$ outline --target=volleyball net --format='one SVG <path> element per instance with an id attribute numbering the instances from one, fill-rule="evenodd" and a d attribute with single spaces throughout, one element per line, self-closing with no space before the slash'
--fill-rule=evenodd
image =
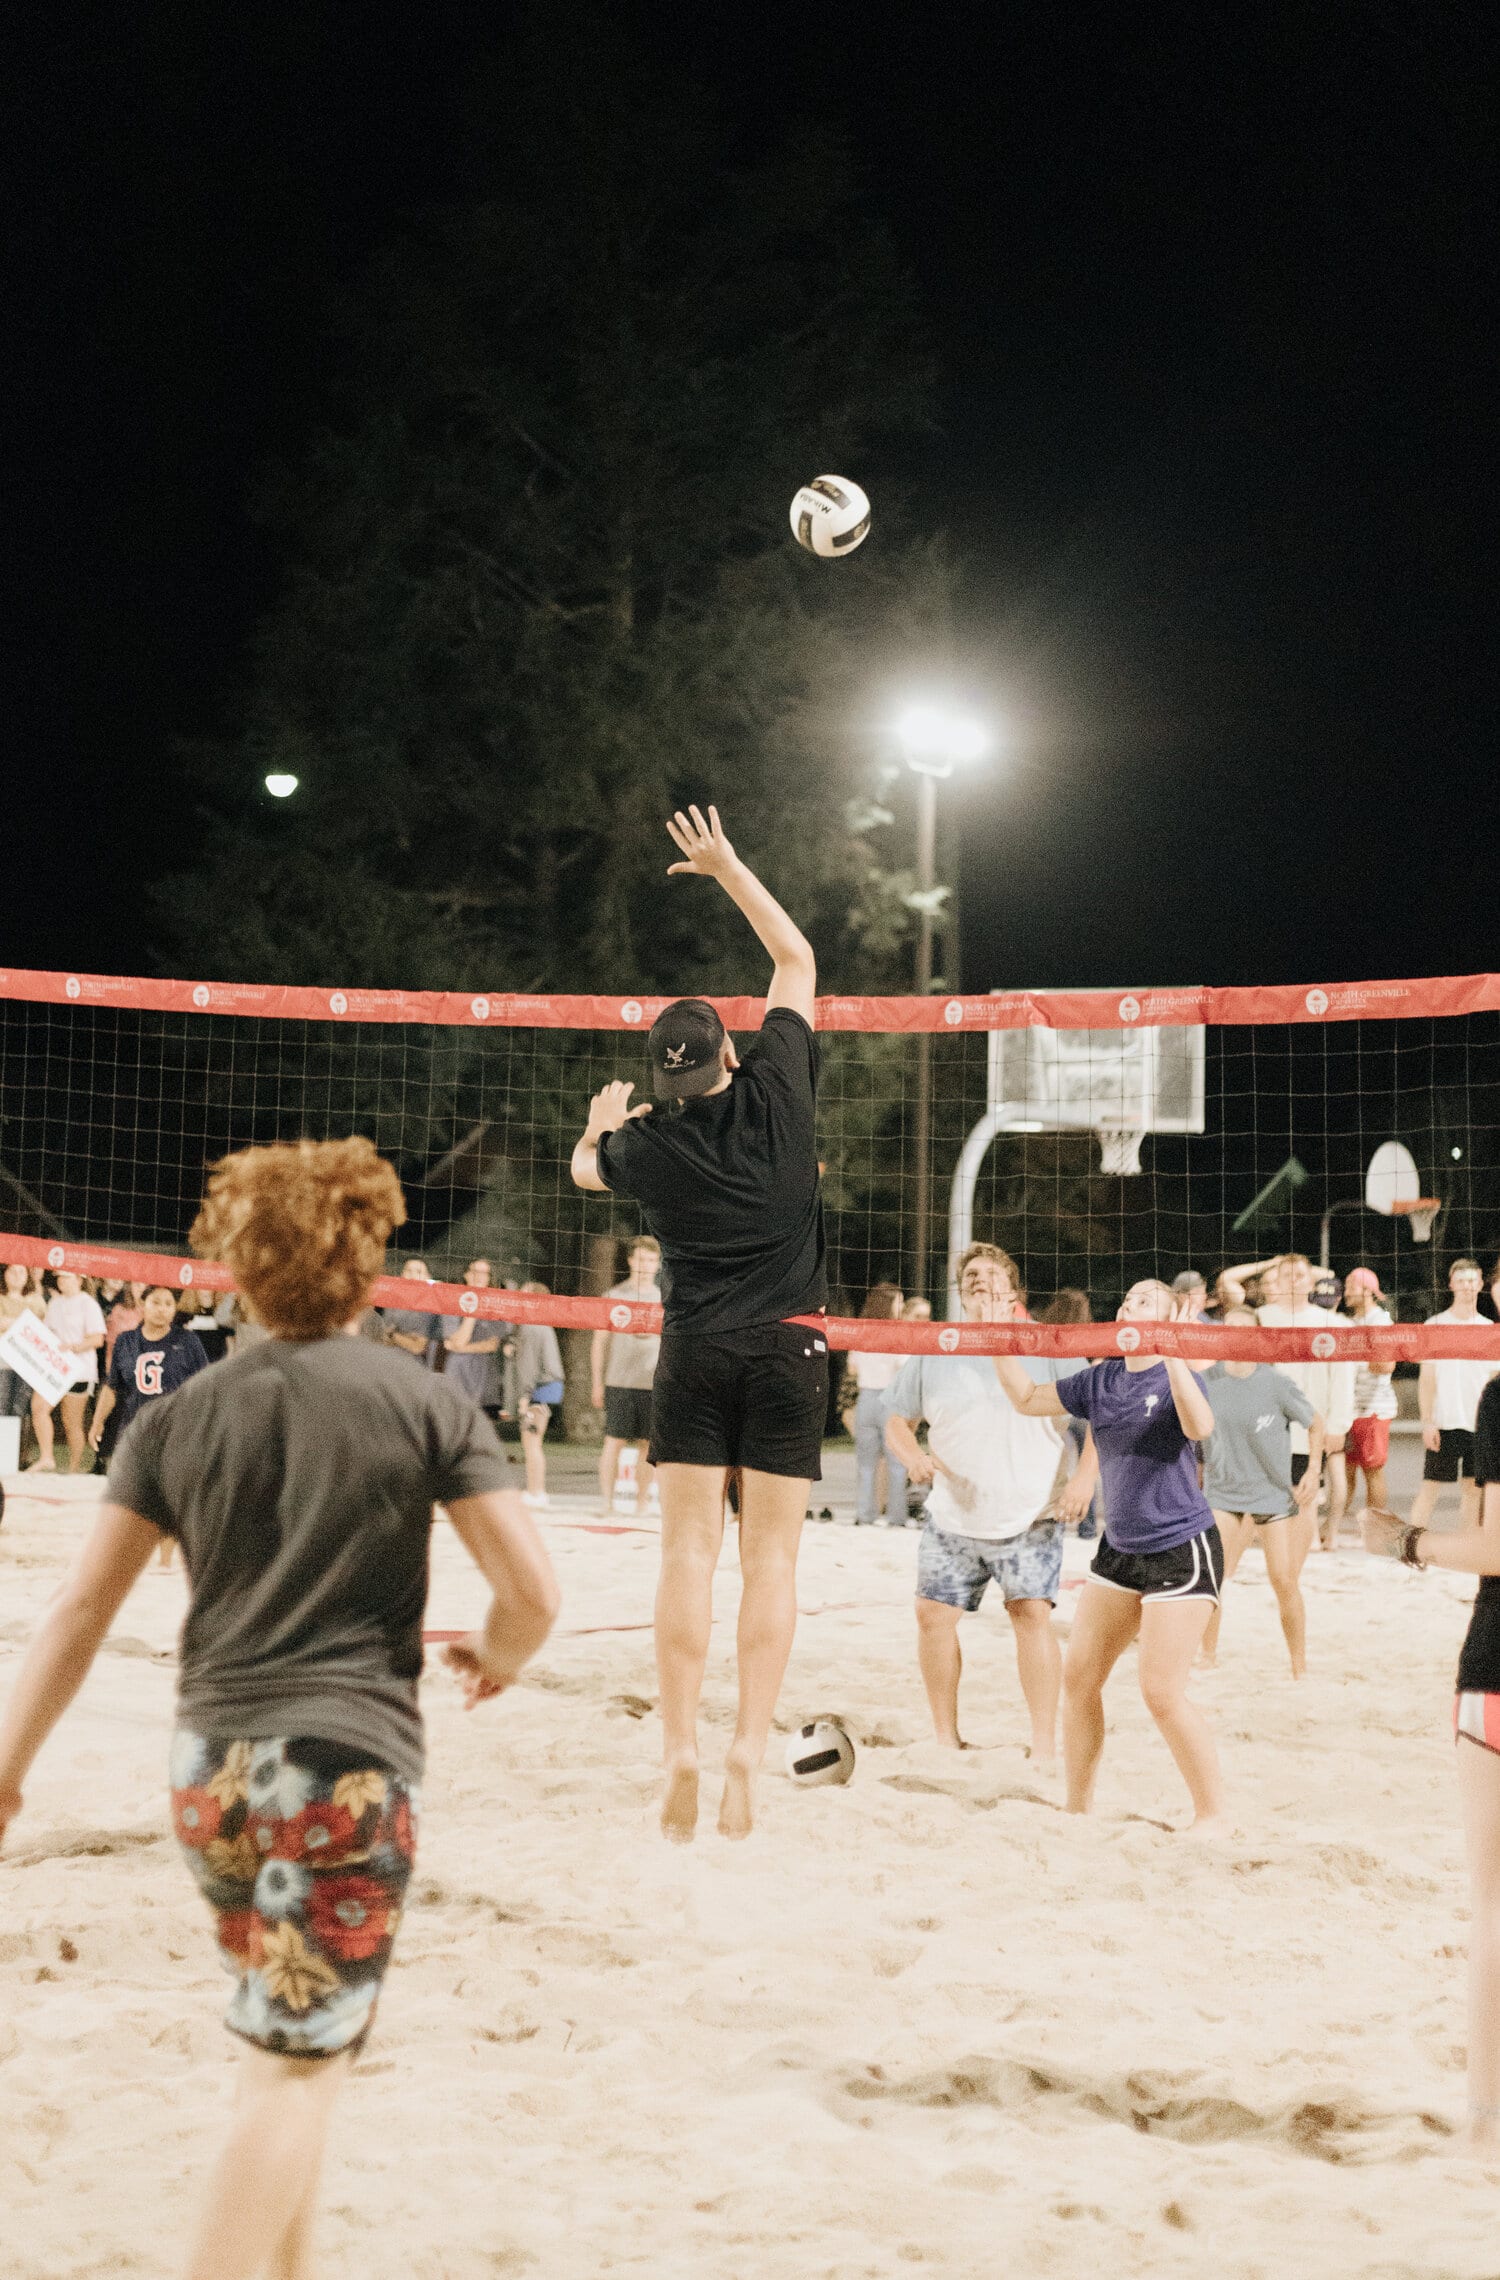
<path id="1" fill-rule="evenodd" d="M 819 1135 L 829 1247 L 830 1342 L 837 1347 L 1098 1354 L 1101 1332 L 1086 1325 L 951 1326 L 953 1266 L 969 1239 L 996 1242 L 1016 1260 L 1033 1318 L 1062 1290 L 1083 1291 L 1098 1324 L 1138 1278 L 1219 1269 L 1291 1251 L 1374 1269 L 1397 1328 L 1327 1332 L 1348 1356 L 1489 1353 L 1500 1332 L 1419 1328 L 1445 1302 L 1448 1263 L 1465 1254 L 1491 1265 L 1500 1249 L 1500 976 L 1367 984 L 822 999 Z M 227 1271 L 187 1257 L 187 1235 L 212 1161 L 250 1143 L 366 1133 L 399 1170 L 410 1213 L 401 1248 L 428 1263 L 432 1310 L 580 1328 L 653 1326 L 653 1312 L 605 1301 L 640 1217 L 628 1201 L 576 1192 L 567 1167 L 592 1094 L 613 1077 L 647 1085 L 645 1035 L 664 999 L 321 989 L 0 971 L 0 1256 L 37 1267 L 228 1289 Z M 1324 1351 L 1306 1329 L 1215 1331 L 1212 1351 L 1271 1359 Z M 881 1281 L 930 1298 L 932 1322 L 855 1322 L 866 1292 Z M 1144 1350 L 1202 1353 L 1207 1332 L 1140 1326 Z M 545 1292 L 459 1290 L 465 1263 L 490 1259 L 496 1281 L 545 1283 Z M 715 1000 L 743 1049 L 760 1023 L 761 1000 Z M 376 1303 L 411 1304 L 412 1284 L 385 1282 Z"/>

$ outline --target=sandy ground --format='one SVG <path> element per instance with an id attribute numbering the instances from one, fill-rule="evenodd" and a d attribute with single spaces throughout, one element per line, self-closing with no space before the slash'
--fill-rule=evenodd
<path id="1" fill-rule="evenodd" d="M 1184 1800 L 1122 1664 L 1097 1819 L 1072 1821 L 1028 1774 L 1007 1627 L 993 1606 L 968 1624 L 967 1728 L 983 1748 L 947 1759 L 927 1741 L 909 1608 L 916 1534 L 810 1528 L 785 1723 L 838 1710 L 860 1744 L 851 1787 L 799 1793 L 772 1766 L 754 1841 L 668 1849 L 653 1830 L 652 1534 L 591 1528 L 571 1496 L 547 1520 L 567 1599 L 559 1633 L 527 1684 L 471 1716 L 441 1673 L 427 1685 L 431 1754 L 420 1864 L 377 2035 L 336 2118 L 322 2237 L 329 2280 L 651 2275 L 651 2280 L 859 2280 L 914 2271 L 1099 2280 L 1100 2275 L 1490 2280 L 1500 2271 L 1500 2178 L 1459 2158 L 1451 2135 L 1462 2109 L 1464 1897 L 1448 1728 L 1450 1679 L 1470 1586 L 1338 1554 L 1309 1566 L 1312 1676 L 1292 1685 L 1259 1561 L 1249 1559 L 1226 1620 L 1220 1671 L 1206 1682 L 1236 1803 L 1237 1836 L 1209 1850 L 1171 1834 Z M 151 1571 L 126 1607 L 82 1697 L 38 1764 L 0 1872 L 0 2273 L 7 2280 L 170 2274 L 232 2086 L 223 1992 L 201 1909 L 165 1828 L 164 1773 L 182 1579 Z M 0 1544 L 0 1687 L 87 1522 L 95 1484 L 63 1480 L 12 1498 Z M 736 1572 L 728 1547 L 706 1701 L 709 1752 L 726 1740 Z M 452 1534 L 438 1530 L 431 1623 L 459 1625 L 482 1597 Z"/>

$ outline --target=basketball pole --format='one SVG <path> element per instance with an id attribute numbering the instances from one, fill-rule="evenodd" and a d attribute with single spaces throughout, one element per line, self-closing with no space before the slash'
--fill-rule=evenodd
<path id="1" fill-rule="evenodd" d="M 931 1034 L 924 1029 L 918 1035 L 917 1093 L 915 1151 L 915 1237 L 913 1247 L 912 1291 L 927 1297 L 930 1206 L 931 1150 Z M 916 952 L 916 994 L 924 998 L 930 994 L 933 962 L 933 925 L 932 892 L 935 885 L 936 774 L 925 771 L 917 774 L 918 800 L 917 863 L 919 901 Z"/>

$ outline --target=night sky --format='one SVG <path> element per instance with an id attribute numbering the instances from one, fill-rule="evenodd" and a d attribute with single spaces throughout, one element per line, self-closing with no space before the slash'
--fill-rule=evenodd
<path id="1" fill-rule="evenodd" d="M 920 528 L 947 531 L 967 577 L 964 680 L 1010 737 L 1000 761 L 961 792 L 965 986 L 1360 978 L 1487 966 L 1487 839 L 1495 820 L 1488 546 L 1480 537 L 1495 315 L 1486 136 L 1496 57 L 1480 11 L 1131 9 L 675 8 L 615 5 L 664 72 L 717 93 L 729 160 L 799 116 L 851 135 L 872 209 L 893 224 L 917 273 L 943 382 L 939 426 L 895 465 L 846 469 L 874 493 L 898 486 Z M 185 858 L 193 784 L 181 743 L 226 726 L 277 563 L 246 514 L 248 483 L 268 453 L 293 451 L 326 409 L 328 297 L 414 208 L 452 193 L 478 68 L 504 67 L 505 7 L 310 5 L 31 11 L 11 49 L 5 478 L 10 570 L 4 694 L 6 891 L 0 897 L 0 962 L 138 972 L 149 960 L 138 889 Z"/>

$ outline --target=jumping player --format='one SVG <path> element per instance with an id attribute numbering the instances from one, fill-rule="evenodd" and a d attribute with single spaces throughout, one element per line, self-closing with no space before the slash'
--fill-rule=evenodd
<path id="1" fill-rule="evenodd" d="M 819 1478 L 828 1389 L 826 1338 L 790 1317 L 821 1313 L 826 1304 L 825 1250 L 814 1127 L 818 1054 L 814 1032 L 815 958 L 805 937 L 728 843 L 716 811 L 691 808 L 666 827 L 682 858 L 669 872 L 716 879 L 747 919 L 774 964 L 763 1027 L 742 1065 L 712 1006 L 690 998 L 666 1008 L 649 1038 L 654 1094 L 671 1112 L 629 1105 L 630 1083 L 610 1083 L 595 1098 L 571 1163 L 579 1187 L 634 1198 L 661 1247 L 664 1326 L 653 1391 L 651 1448 L 662 1504 L 662 1563 L 655 1611 L 666 1778 L 660 1825 L 674 1842 L 692 1838 L 698 1813 L 697 1713 L 710 1636 L 713 1577 L 722 1538 L 727 1475 L 739 1470 L 741 1597 L 738 1631 L 738 1714 L 718 1822 L 721 1834 L 743 1839 L 753 1827 L 753 1791 L 794 1635 L 796 1560 L 810 1484 Z"/>
<path id="2" fill-rule="evenodd" d="M 171 1811 L 185 1857 L 216 1918 L 220 1957 L 236 1984 L 226 2023 L 243 2042 L 239 2102 L 186 2265 L 188 2280 L 313 2280 L 311 2226 L 330 2106 L 370 2028 L 413 1860 L 423 1737 L 417 1692 L 433 1503 L 440 1502 L 495 1593 L 483 1630 L 447 1650 L 471 1705 L 504 1691 L 548 1635 L 558 1600 L 550 1566 L 491 1427 L 465 1395 L 356 1332 L 391 1231 L 405 1216 L 398 1178 L 365 1139 L 254 1148 L 217 1166 L 192 1236 L 197 1249 L 228 1263 L 270 1337 L 145 1408 L 122 1438 L 94 1533 L 25 1658 L 0 1725 L 0 1836 L 20 1808 L 27 1769 L 82 1682 L 120 1606 L 163 1536 L 181 1541 L 192 1595 L 181 1646 Z"/>
<path id="3" fill-rule="evenodd" d="M 995 1367 L 1012 1404 L 1026 1416 L 1074 1415 L 1088 1420 L 1097 1447 L 1105 1507 L 1105 1530 L 1077 1609 L 1063 1667 L 1063 1729 L 1068 1811 L 1090 1811 L 1105 1736 L 1102 1690 L 1119 1656 L 1138 1637 L 1141 1693 L 1188 1786 L 1198 1827 L 1222 1814 L 1222 1786 L 1214 1738 L 1201 1712 L 1187 1698 L 1188 1676 L 1219 1594 L 1224 1554 L 1214 1518 L 1199 1486 L 1196 1448 L 1213 1430 L 1214 1416 L 1202 1380 L 1182 1359 L 1132 1354 L 1087 1366 L 1054 1385 L 1035 1384 L 1016 1357 L 995 1356 Z M 1165 1283 L 1146 1279 L 1128 1291 L 1116 1318 L 1125 1323 L 1187 1319 Z"/>

